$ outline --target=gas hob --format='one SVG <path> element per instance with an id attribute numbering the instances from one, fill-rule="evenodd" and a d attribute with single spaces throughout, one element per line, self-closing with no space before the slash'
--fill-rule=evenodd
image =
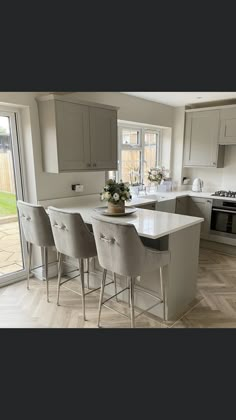
<path id="1" fill-rule="evenodd" d="M 227 197 L 236 198 L 236 191 L 230 191 L 220 190 L 210 195 L 214 196 Z"/>

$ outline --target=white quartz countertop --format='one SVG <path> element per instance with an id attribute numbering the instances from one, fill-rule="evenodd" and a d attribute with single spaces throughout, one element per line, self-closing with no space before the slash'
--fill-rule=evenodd
<path id="1" fill-rule="evenodd" d="M 53 205 L 72 212 L 79 212 L 86 223 L 92 223 L 92 216 L 98 217 L 102 220 L 110 221 L 114 223 L 131 224 L 135 226 L 137 231 L 140 236 L 156 239 L 202 222 L 204 219 L 200 218 L 176 214 L 143 209 L 139 209 L 134 213 L 128 216 L 118 217 L 104 216 L 93 210 L 97 207 L 106 206 L 106 203 L 100 201 L 96 195 L 88 196 L 80 197 L 77 203 L 70 204 L 64 205 L 66 204 L 59 205 L 59 203 L 53 203 L 47 202 L 47 205 Z M 157 200 L 140 198 L 132 200 L 128 205 L 136 206 L 150 202 L 154 202 Z"/>
<path id="2" fill-rule="evenodd" d="M 166 201 L 172 199 L 174 199 L 180 197 L 184 197 L 188 196 L 193 197 L 211 199 L 218 199 L 226 201 L 232 201 L 236 202 L 236 198 L 215 196 L 211 195 L 215 192 L 194 192 L 190 190 L 185 190 L 187 191 L 179 191 L 165 192 L 161 192 L 151 193 L 143 196 L 139 195 L 139 198 L 143 197 L 147 197 L 149 196 L 153 198 L 156 197 L 156 201 Z"/>

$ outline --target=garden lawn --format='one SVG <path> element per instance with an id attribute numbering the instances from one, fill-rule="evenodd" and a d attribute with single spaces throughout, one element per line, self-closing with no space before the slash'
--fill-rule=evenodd
<path id="1" fill-rule="evenodd" d="M 3 216 L 14 215 L 17 213 L 16 206 L 16 198 L 15 194 L 13 194 L 5 192 L 0 192 L 0 217 Z"/>

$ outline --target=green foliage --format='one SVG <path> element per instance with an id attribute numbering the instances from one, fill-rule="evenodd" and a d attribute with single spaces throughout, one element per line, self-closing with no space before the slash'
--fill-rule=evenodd
<path id="1" fill-rule="evenodd" d="M 128 201 L 132 199 L 128 183 L 123 183 L 122 180 L 118 183 L 115 180 L 109 179 L 103 189 L 103 191 L 100 195 L 102 200 L 108 201 L 113 203 L 117 203 L 120 201 Z"/>
<path id="2" fill-rule="evenodd" d="M 13 194 L 5 192 L 0 192 L 0 217 L 3 216 L 12 215 L 16 215 L 17 211 L 16 204 L 16 198 L 15 194 Z"/>

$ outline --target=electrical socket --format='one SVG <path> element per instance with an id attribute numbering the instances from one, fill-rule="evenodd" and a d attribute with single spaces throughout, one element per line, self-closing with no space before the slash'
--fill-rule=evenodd
<path id="1" fill-rule="evenodd" d="M 84 190 L 84 185 L 78 184 L 73 184 L 72 186 L 72 190 L 76 192 L 83 192 Z"/>

